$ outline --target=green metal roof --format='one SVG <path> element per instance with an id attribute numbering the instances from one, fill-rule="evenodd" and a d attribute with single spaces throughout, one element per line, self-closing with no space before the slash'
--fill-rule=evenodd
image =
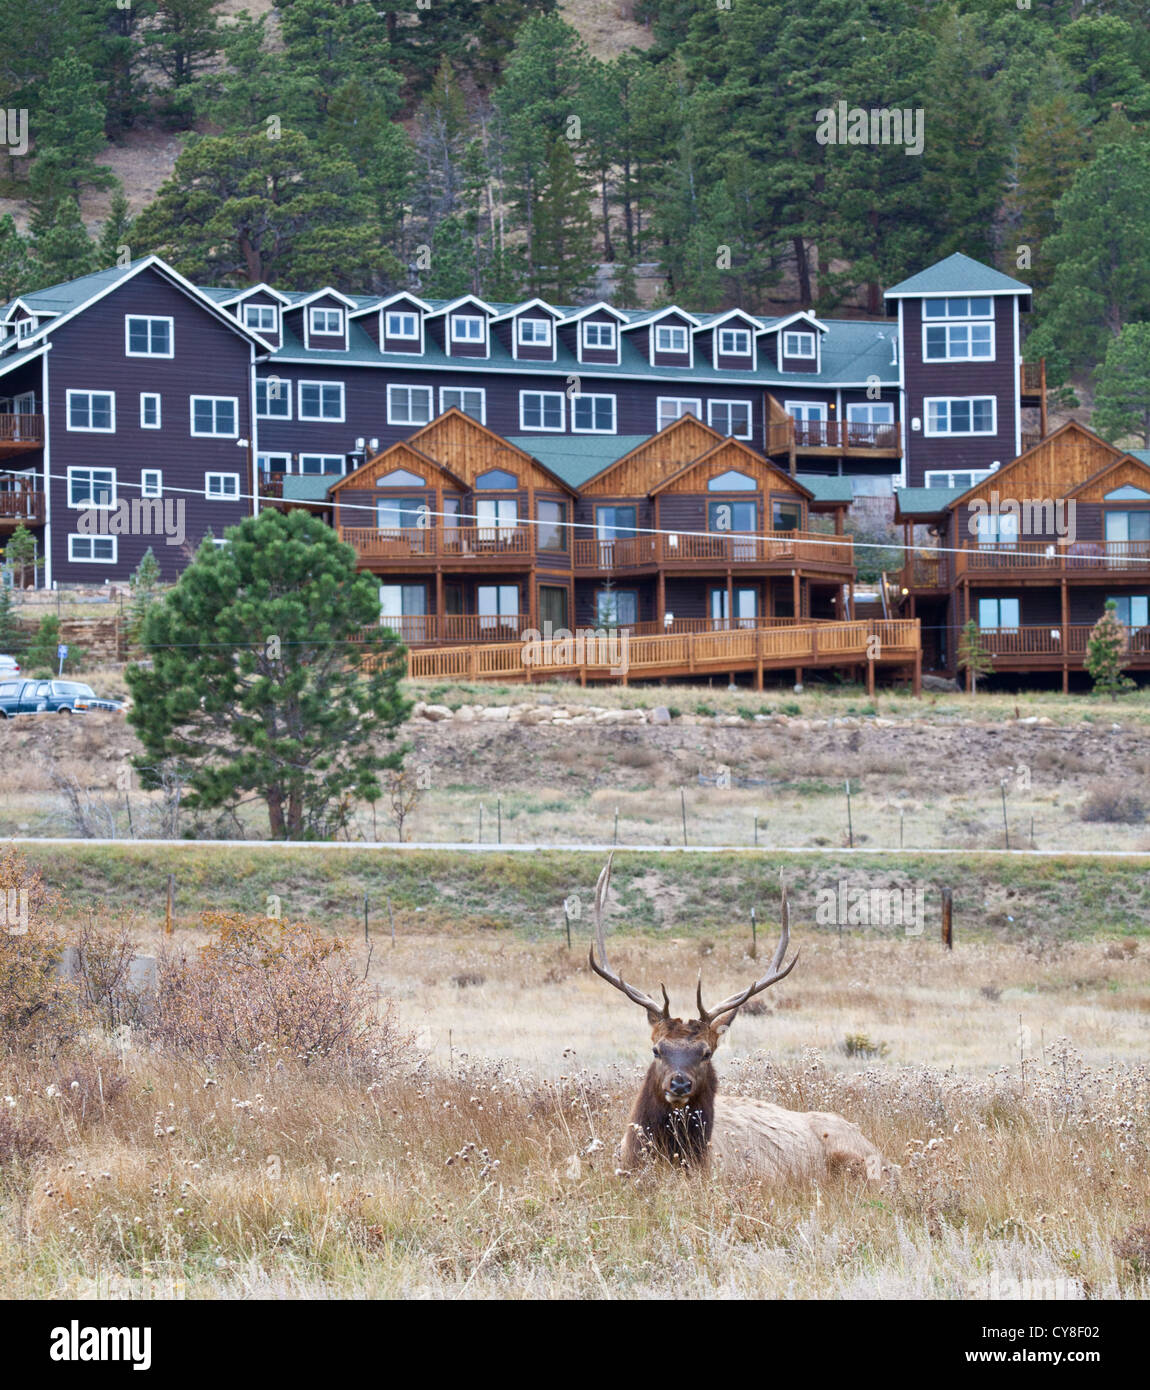
<path id="1" fill-rule="evenodd" d="M 848 477 L 842 477 L 818 474 L 796 473 L 796 481 L 813 494 L 815 502 L 835 502 L 850 503 L 853 499 L 852 480 Z"/>
<path id="2" fill-rule="evenodd" d="M 66 313 L 129 275 L 146 258 L 140 258 L 127 266 L 115 267 L 90 274 L 77 279 L 22 295 L 17 297 L 33 311 L 57 314 Z M 6 304 L 0 312 L 8 309 Z"/>
<path id="3" fill-rule="evenodd" d="M 572 488 L 577 489 L 617 460 L 647 441 L 650 436 L 642 435 L 570 435 L 549 436 L 527 436 L 507 437 L 510 443 L 532 456 Z"/>
<path id="4" fill-rule="evenodd" d="M 885 292 L 887 297 L 897 297 L 944 294 L 997 294 L 1012 293 L 1031 294 L 1030 287 L 1001 273 L 993 268 L 960 253 L 955 253 L 949 257 L 895 285 Z"/>
<path id="5" fill-rule="evenodd" d="M 319 475 L 288 475 L 283 476 L 283 501 L 326 501 L 329 488 L 340 480 L 338 475 L 333 474 Z"/>
<path id="6" fill-rule="evenodd" d="M 896 520 L 906 516 L 938 515 L 945 511 L 950 504 L 970 491 L 970 487 L 905 487 L 896 491 Z"/>
<path id="7" fill-rule="evenodd" d="M 1133 449 L 1126 451 L 1132 456 L 1150 467 L 1150 450 L 1144 449 Z"/>

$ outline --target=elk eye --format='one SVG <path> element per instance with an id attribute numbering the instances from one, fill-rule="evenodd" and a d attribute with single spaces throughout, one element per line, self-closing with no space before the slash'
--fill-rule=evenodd
<path id="1" fill-rule="evenodd" d="M 660 1055 L 660 1052 L 658 1046 L 654 1046 L 652 1050 L 653 1050 L 653 1054 L 657 1059 Z"/>
<path id="2" fill-rule="evenodd" d="M 711 1049 L 705 1049 L 703 1053 L 703 1060 L 707 1060 L 711 1058 L 712 1054 Z"/>

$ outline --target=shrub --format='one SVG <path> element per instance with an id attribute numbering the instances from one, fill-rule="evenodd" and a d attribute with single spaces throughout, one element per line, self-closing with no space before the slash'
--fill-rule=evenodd
<path id="1" fill-rule="evenodd" d="M 52 920 L 60 907 L 60 900 L 45 887 L 38 872 L 30 867 L 20 853 L 10 848 L 0 858 L 0 947 L 0 1045 L 12 1053 L 45 1044 L 56 1048 L 73 1036 L 78 1018 L 76 986 L 59 975 L 58 967 L 64 948 L 63 936 Z"/>
<path id="2" fill-rule="evenodd" d="M 1085 822 L 1121 823 L 1143 823 L 1147 814 L 1147 797 L 1137 786 L 1116 781 L 1099 784 L 1092 790 L 1084 803 L 1079 816 Z"/>
<path id="3" fill-rule="evenodd" d="M 847 1056 L 869 1058 L 886 1056 L 890 1048 L 885 1042 L 874 1042 L 865 1034 L 847 1034 L 844 1041 L 844 1050 Z"/>
<path id="4" fill-rule="evenodd" d="M 209 1063 L 223 1061 L 241 1065 L 264 1061 L 297 1061 L 311 1067 L 324 1062 L 343 1066 L 358 1074 L 379 1072 L 398 1062 L 412 1040 L 400 1032 L 389 1005 L 380 1011 L 377 993 L 351 964 L 345 943 L 299 923 L 281 923 L 237 913 L 206 912 L 201 921 L 218 935 L 196 956 L 161 956 L 158 994 L 148 1025 L 153 1038 L 164 1050 Z"/>

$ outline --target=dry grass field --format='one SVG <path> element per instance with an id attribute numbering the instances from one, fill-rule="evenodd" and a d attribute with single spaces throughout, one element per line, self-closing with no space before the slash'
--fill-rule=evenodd
<path id="1" fill-rule="evenodd" d="M 321 935 L 345 940 L 347 976 L 334 977 L 330 999 L 361 987 L 390 1006 L 370 1056 L 339 1047 L 302 1059 L 286 1034 L 301 1021 L 288 1010 L 278 1035 L 242 1053 L 223 1045 L 254 977 L 214 976 L 213 1006 L 124 1032 L 93 1013 L 64 1048 L 12 1047 L 0 1062 L 0 1291 L 36 1297 L 285 1298 L 326 1296 L 511 1298 L 752 1297 L 973 1299 L 1018 1280 L 1079 1298 L 1141 1298 L 1150 1292 L 1150 992 L 1146 933 L 1103 940 L 961 940 L 952 954 L 928 938 L 820 935 L 796 920 L 797 970 L 737 1021 L 717 1061 L 727 1091 L 847 1115 L 902 1167 L 897 1182 L 773 1186 L 658 1170 L 619 1175 L 615 1148 L 648 1054 L 645 1019 L 586 970 L 582 946 L 473 929 L 376 939 L 369 959 L 355 930 Z M 649 990 L 665 979 L 677 1010 L 686 1008 L 700 967 L 713 994 L 739 985 L 757 969 L 734 930 L 635 936 L 613 902 L 612 965 Z M 195 960 L 209 930 L 181 928 L 175 950 Z M 138 945 L 164 951 L 163 939 L 137 923 Z M 275 953 L 263 958 L 254 978 L 275 979 Z M 761 953 L 776 929 L 764 921 Z"/>

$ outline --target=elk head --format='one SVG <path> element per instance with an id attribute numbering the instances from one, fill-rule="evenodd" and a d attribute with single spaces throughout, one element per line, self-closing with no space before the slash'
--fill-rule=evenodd
<path id="1" fill-rule="evenodd" d="M 710 1059 L 739 1011 L 748 1000 L 788 975 L 798 960 L 798 952 L 787 965 L 783 964 L 789 945 L 789 911 L 785 885 L 782 892 L 782 931 L 780 943 L 766 974 L 709 1010 L 703 1005 L 700 976 L 696 995 L 698 1018 L 684 1020 L 672 1017 L 666 987 L 661 984 L 662 1004 L 624 981 L 607 963 L 603 917 L 611 875 L 612 855 L 600 875 L 596 889 L 594 908 L 595 941 L 589 951 L 589 965 L 595 973 L 646 1010 L 652 1030 L 653 1061 L 644 1088 L 648 1097 L 675 1112 L 712 1104 L 717 1082 Z"/>

